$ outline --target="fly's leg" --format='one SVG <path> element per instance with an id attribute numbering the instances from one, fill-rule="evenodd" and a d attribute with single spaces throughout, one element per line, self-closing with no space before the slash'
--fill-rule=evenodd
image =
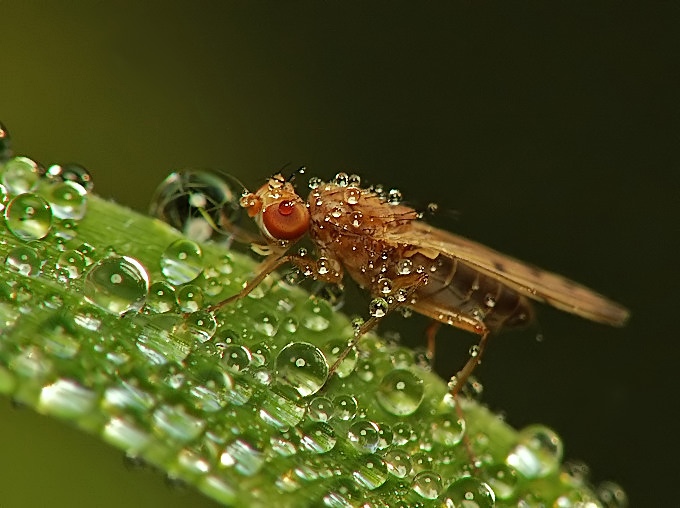
<path id="1" fill-rule="evenodd" d="M 432 320 L 430 324 L 427 327 L 425 332 L 427 341 L 427 358 L 431 365 L 435 364 L 434 363 L 436 340 L 436 335 L 442 324 L 440 321 Z"/>
<path id="2" fill-rule="evenodd" d="M 485 326 L 479 331 L 480 339 L 478 345 L 474 347 L 468 360 L 461 370 L 458 371 L 449 384 L 451 394 L 455 397 L 465 385 L 469 377 L 480 362 L 483 354 L 484 353 L 490 332 Z"/>

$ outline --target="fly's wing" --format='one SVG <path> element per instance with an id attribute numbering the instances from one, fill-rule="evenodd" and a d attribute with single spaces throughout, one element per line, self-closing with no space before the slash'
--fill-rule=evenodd
<path id="1" fill-rule="evenodd" d="M 490 276 L 495 278 L 514 290 L 535 300 L 549 304 L 554 307 L 590 320 L 614 326 L 623 326 L 629 317 L 629 311 L 622 306 L 593 291 L 586 287 L 559 275 L 540 269 L 528 263 L 523 262 L 465 238 L 418 221 L 411 221 L 410 226 L 396 233 L 386 232 L 386 240 L 395 243 L 412 245 L 414 249 L 430 257 L 437 254 L 457 259 Z"/>

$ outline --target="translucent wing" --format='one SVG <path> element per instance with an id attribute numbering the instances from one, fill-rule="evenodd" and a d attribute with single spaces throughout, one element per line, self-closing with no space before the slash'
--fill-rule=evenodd
<path id="1" fill-rule="evenodd" d="M 627 309 L 584 286 L 559 275 L 538 268 L 534 266 L 498 252 L 488 247 L 465 238 L 418 221 L 412 221 L 409 226 L 394 233 L 386 232 L 384 239 L 392 243 L 409 244 L 416 250 L 431 258 L 441 255 L 459 260 L 500 281 L 509 287 L 535 300 L 546 303 L 561 310 L 598 322 L 616 326 L 623 326 L 630 315 Z"/>

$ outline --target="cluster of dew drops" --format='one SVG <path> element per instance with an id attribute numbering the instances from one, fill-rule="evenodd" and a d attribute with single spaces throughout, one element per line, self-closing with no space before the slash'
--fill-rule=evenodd
<path id="1" fill-rule="evenodd" d="M 299 329 L 315 334 L 329 328 L 334 312 L 326 300 L 307 300 L 297 319 L 292 312 L 294 304 L 284 299 L 277 306 L 284 319 L 264 311 L 255 317 L 254 335 L 246 340 L 246 333 L 218 323 L 213 313 L 205 311 L 207 297 L 218 302 L 224 291 L 237 291 L 243 281 L 231 280 L 233 266 L 228 256 L 214 266 L 206 266 L 200 244 L 188 239 L 176 240 L 166 247 L 159 260 L 159 280 L 138 260 L 109 248 L 100 253 L 93 246 L 78 241 L 78 221 L 84 217 L 93 183 L 89 172 L 77 164 L 43 166 L 27 157 L 13 156 L 8 130 L 0 124 L 0 207 L 7 230 L 20 241 L 5 254 L 5 268 L 17 277 L 4 283 L 9 288 L 0 298 L 31 299 L 30 291 L 22 290 L 21 278 L 44 277 L 65 285 L 78 285 L 86 302 L 76 314 L 77 324 L 97 331 L 103 314 L 119 318 L 136 314 L 150 316 L 182 316 L 183 327 L 198 346 L 217 351 L 224 373 L 208 383 L 191 385 L 189 390 L 204 413 L 216 413 L 230 407 L 244 407 L 255 395 L 239 378 L 247 372 L 260 386 L 272 388 L 259 401 L 259 421 L 275 431 L 266 443 L 254 443 L 242 437 L 230 439 L 205 431 L 206 446 L 186 446 L 180 456 L 181 468 L 201 477 L 198 488 L 228 501 L 235 491 L 218 471 L 232 471 L 247 478 L 265 468 L 269 457 L 302 455 L 317 458 L 333 451 L 343 437 L 358 457 L 348 472 L 310 459 L 280 474 L 275 487 L 289 492 L 320 479 L 328 486 L 321 495 L 323 506 L 379 506 L 387 483 L 406 499 L 415 493 L 422 502 L 454 507 L 547 506 L 522 487 L 524 483 L 553 474 L 562 464 L 562 444 L 558 435 L 540 424 L 525 428 L 503 462 L 479 460 L 484 480 L 457 466 L 455 475 L 448 475 L 453 456 L 464 455 L 465 422 L 450 411 L 455 402 L 446 398 L 441 403 L 446 408 L 421 430 L 401 418 L 414 414 L 424 402 L 424 381 L 403 357 L 381 373 L 354 349 L 333 374 L 341 380 L 355 376 L 361 383 L 380 378 L 373 402 L 351 392 L 328 397 L 323 390 L 331 366 L 344 350 L 348 338 L 333 338 L 321 347 L 297 339 Z M 155 193 L 152 212 L 200 241 L 210 238 L 216 225 L 237 220 L 239 191 L 233 180 L 205 171 L 188 170 L 171 174 Z M 587 478 L 581 467 L 565 473 L 574 490 L 555 501 L 557 507 L 626 507 L 625 493 L 614 483 L 601 484 L 598 500 L 586 497 Z M 178 442 L 195 443 L 205 429 L 187 410 L 173 406 L 158 405 L 151 416 L 158 430 Z M 152 363 L 165 364 L 170 356 L 180 363 L 191 364 L 192 352 L 178 351 L 147 333 L 139 339 L 137 347 Z M 63 381 L 48 386 L 40 398 L 46 409 L 51 405 L 70 408 L 88 398 L 83 390 Z M 124 406 L 129 399 L 140 405 L 152 395 L 123 381 L 104 393 L 109 406 Z M 142 438 L 124 419 L 112 419 L 104 430 L 104 438 L 125 448 Z M 54 238 L 60 251 L 56 261 L 46 254 L 40 240 Z M 366 406 L 374 403 L 392 417 L 391 423 L 376 421 L 376 411 Z M 383 301 L 372 302 L 371 314 L 377 317 L 387 304 Z M 265 282 L 249 298 L 262 299 L 270 286 Z M 359 185 L 358 177 L 347 177 L 346 185 Z M 392 191 L 386 198 L 399 202 L 402 196 Z M 173 378 L 179 388 L 184 382 L 180 373 Z M 227 391 L 226 399 L 219 395 L 218 385 Z M 310 189 L 324 183 L 312 178 Z"/>

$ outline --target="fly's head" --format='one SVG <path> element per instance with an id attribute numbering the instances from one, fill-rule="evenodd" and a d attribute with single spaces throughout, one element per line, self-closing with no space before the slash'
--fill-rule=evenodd
<path id="1" fill-rule="evenodd" d="M 264 236 L 271 242 L 282 243 L 294 242 L 299 239 L 308 231 L 310 224 L 310 216 L 305 202 L 296 192 L 292 184 L 279 174 L 273 176 L 259 189 L 254 193 L 248 193 L 242 196 L 240 203 L 242 207 L 246 209 L 249 216 L 254 218 Z"/>

